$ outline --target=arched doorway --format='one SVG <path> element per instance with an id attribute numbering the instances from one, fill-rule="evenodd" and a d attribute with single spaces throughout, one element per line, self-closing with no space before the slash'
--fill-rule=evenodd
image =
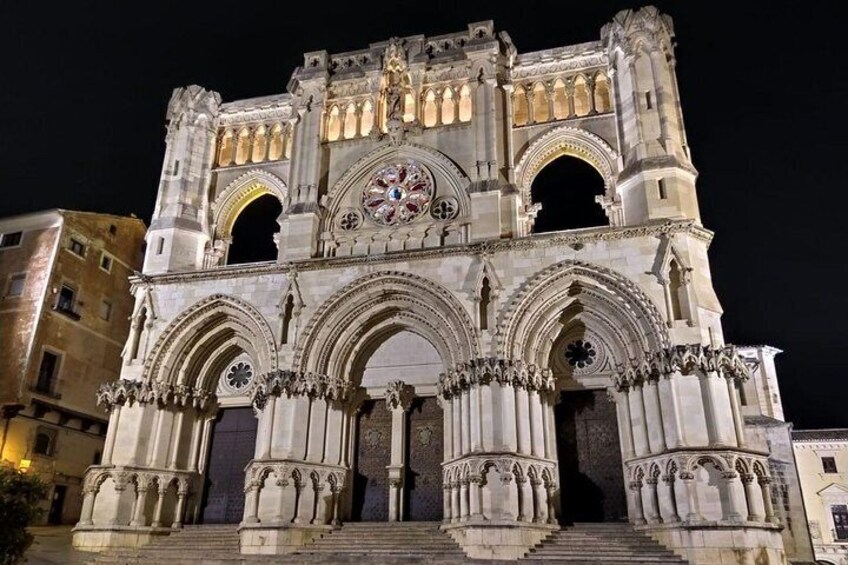
<path id="1" fill-rule="evenodd" d="M 609 222 L 602 208 L 595 198 L 605 193 L 604 180 L 593 165 L 580 158 L 564 155 L 547 164 L 532 181 L 531 196 L 533 204 L 542 204 L 536 217 L 533 229 L 534 234 L 571 229 L 609 225 Z"/>
<path id="2" fill-rule="evenodd" d="M 443 366 L 439 353 L 426 339 L 410 331 L 400 330 L 383 336 L 360 354 L 355 377 L 371 397 L 383 395 L 390 382 L 400 380 L 416 391 L 416 395 L 405 408 L 401 423 L 390 411 L 384 399 L 374 398 L 364 402 L 357 416 L 356 426 L 351 519 L 362 521 L 384 521 L 390 519 L 390 483 L 388 466 L 402 464 L 402 490 L 399 519 L 414 521 L 433 521 L 442 519 L 443 497 L 441 465 L 444 458 L 443 427 L 443 413 L 435 397 L 424 392 L 433 389 Z M 403 448 L 392 456 L 392 444 Z"/>
<path id="3" fill-rule="evenodd" d="M 277 260 L 278 251 L 275 235 L 279 230 L 278 219 L 282 211 L 282 205 L 276 196 L 266 193 L 253 200 L 241 211 L 233 224 L 231 232 L 232 241 L 229 247 L 227 255 L 227 265 Z"/>

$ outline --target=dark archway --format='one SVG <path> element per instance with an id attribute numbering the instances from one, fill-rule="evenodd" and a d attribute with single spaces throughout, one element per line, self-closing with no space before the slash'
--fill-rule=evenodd
<path id="1" fill-rule="evenodd" d="M 231 265 L 263 261 L 272 261 L 277 259 L 277 248 L 273 235 L 279 231 L 279 225 L 277 220 L 282 211 L 282 206 L 278 199 L 272 195 L 266 194 L 254 200 L 242 210 L 234 223 L 232 231 L 232 243 L 228 251 L 227 264 Z"/>
<path id="2" fill-rule="evenodd" d="M 595 201 L 595 197 L 604 194 L 604 179 L 592 165 L 581 159 L 565 155 L 556 159 L 544 167 L 534 179 L 531 188 L 532 203 L 542 205 L 535 222 L 533 233 L 541 233 L 586 227 L 607 226 L 609 222 L 601 206 Z"/>

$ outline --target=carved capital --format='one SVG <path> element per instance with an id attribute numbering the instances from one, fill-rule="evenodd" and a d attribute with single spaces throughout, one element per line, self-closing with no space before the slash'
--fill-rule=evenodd
<path id="1" fill-rule="evenodd" d="M 386 393 L 386 406 L 389 411 L 399 410 L 406 411 L 409 407 L 414 397 L 414 388 L 400 380 L 388 382 Z"/>

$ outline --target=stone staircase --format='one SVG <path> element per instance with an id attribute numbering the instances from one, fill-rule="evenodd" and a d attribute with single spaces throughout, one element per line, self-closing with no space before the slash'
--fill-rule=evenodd
<path id="1" fill-rule="evenodd" d="M 521 563 L 582 565 L 587 564 L 632 564 L 636 563 L 655 564 L 684 565 L 689 563 L 645 534 L 635 531 L 629 523 L 585 523 L 566 527 L 554 533 L 526 554 Z"/>
<path id="2" fill-rule="evenodd" d="M 164 536 L 139 549 L 105 551 L 97 555 L 90 563 L 101 565 L 204 565 L 291 564 L 328 564 L 351 563 L 374 565 L 402 565 L 420 563 L 444 565 L 479 563 L 501 563 L 468 559 L 452 538 L 440 530 L 438 522 L 366 523 L 346 524 L 290 555 L 270 556 L 240 555 L 237 525 L 221 525 L 187 526 L 169 536 Z M 687 562 L 647 536 L 635 531 L 629 524 L 579 524 L 556 532 L 528 553 L 520 563 L 580 565 L 587 564 L 656 564 L 683 565 Z"/>
<path id="3" fill-rule="evenodd" d="M 364 522 L 362 523 L 349 523 L 305 547 L 293 556 L 302 559 L 297 563 L 361 563 L 366 561 L 373 564 L 398 565 L 409 563 L 448 564 L 470 563 L 460 547 L 446 534 L 439 529 L 440 522 Z"/>

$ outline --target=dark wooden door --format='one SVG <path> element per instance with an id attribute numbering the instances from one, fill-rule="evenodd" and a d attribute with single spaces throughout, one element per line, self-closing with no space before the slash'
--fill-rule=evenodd
<path id="1" fill-rule="evenodd" d="M 388 521 L 388 474 L 387 467 L 390 463 L 391 450 L 392 417 L 383 400 L 364 402 L 357 419 L 357 438 L 356 455 L 354 463 L 354 481 L 352 519 L 356 521 Z"/>
<path id="2" fill-rule="evenodd" d="M 48 517 L 48 523 L 56 525 L 62 524 L 62 518 L 65 498 L 67 490 L 67 486 L 63 485 L 55 485 Z"/>
<path id="3" fill-rule="evenodd" d="M 408 412 L 407 467 L 405 480 L 407 503 L 407 519 L 414 521 L 440 521 L 443 516 L 443 495 L 441 463 L 443 462 L 443 413 L 435 397 L 415 399 Z"/>
<path id="4" fill-rule="evenodd" d="M 208 524 L 220 523 L 233 524 L 242 522 L 245 498 L 244 491 L 245 476 L 244 468 L 253 457 L 257 431 L 257 421 L 251 407 L 223 409 L 220 411 L 213 431 L 206 476 L 206 490 L 202 521 Z"/>
<path id="5" fill-rule="evenodd" d="M 622 463 L 615 405 L 607 400 L 605 391 L 586 391 L 564 392 L 562 399 L 555 411 L 560 478 L 560 497 L 563 522 L 567 524 L 575 522 L 603 522 L 625 520 L 627 514 Z"/>

